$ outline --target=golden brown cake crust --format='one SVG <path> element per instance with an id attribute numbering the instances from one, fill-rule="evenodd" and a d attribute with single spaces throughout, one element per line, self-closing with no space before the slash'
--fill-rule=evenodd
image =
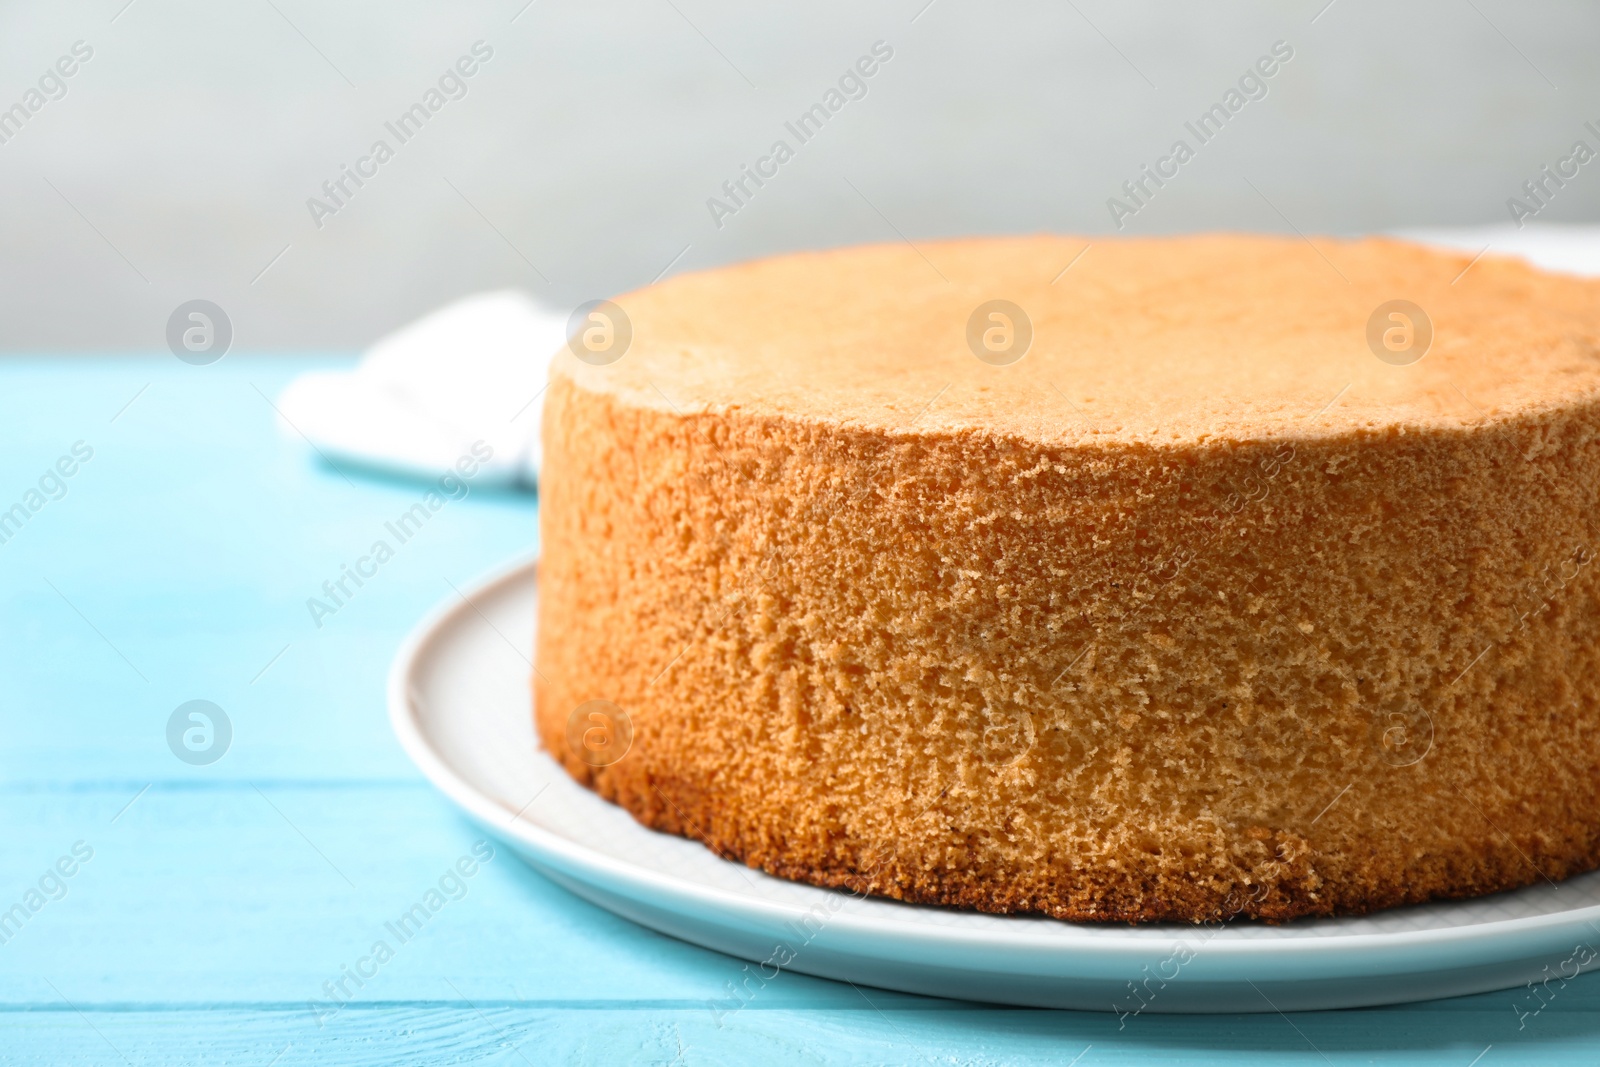
<path id="1" fill-rule="evenodd" d="M 576 777 L 641 820 L 783 877 L 909 900 L 1081 920 L 1291 919 L 1489 892 L 1600 866 L 1600 609 L 1594 558 L 1600 466 L 1600 287 L 1487 257 L 1451 285 L 1470 260 L 1398 244 L 1211 237 L 1096 245 L 1054 288 L 1049 281 L 1085 244 L 1070 238 L 1017 238 L 811 254 L 681 278 L 618 300 L 634 323 L 631 350 L 606 368 L 560 359 L 546 404 L 536 717 L 542 742 Z M 1015 300 L 1035 322 L 1034 348 L 1010 367 L 979 363 L 961 340 L 970 308 L 994 296 Z M 1408 367 L 1379 362 L 1363 339 L 1370 311 L 1394 297 L 1424 306 L 1437 332 L 1429 355 Z M 568 716 L 591 699 L 614 701 L 633 722 L 633 747 L 617 764 L 593 769 L 567 747 Z"/>

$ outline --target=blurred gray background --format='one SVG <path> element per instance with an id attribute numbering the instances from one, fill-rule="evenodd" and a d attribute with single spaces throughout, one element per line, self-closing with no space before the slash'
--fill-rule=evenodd
<path id="1" fill-rule="evenodd" d="M 0 109 L 13 107 L 81 39 L 94 55 L 0 143 L 0 351 L 162 350 L 166 317 L 183 300 L 210 298 L 230 312 L 237 349 L 353 348 L 459 294 L 509 284 L 564 307 L 648 283 L 657 276 L 795 248 L 985 232 L 1111 232 L 1107 199 L 1172 145 L 1277 40 L 1289 42 L 1295 57 L 1124 226 L 1128 235 L 1218 228 L 1339 233 L 1509 220 L 1505 201 L 1581 138 L 1600 148 L 1584 121 L 1600 122 L 1600 7 L 1581 0 L 1517 4 L 1507 0 L 1173 2 L 905 0 L 773 6 L 702 0 L 466 0 L 447 4 L 402 0 L 9 0 L 0 7 Z M 783 129 L 881 39 L 894 57 L 804 146 Z M 493 54 L 405 145 L 385 129 L 480 40 Z M 706 202 L 783 137 L 796 155 L 719 228 Z M 306 202 L 382 137 L 396 153 L 319 228 Z M 1539 221 L 1600 219 L 1600 161 L 1558 190 Z"/>

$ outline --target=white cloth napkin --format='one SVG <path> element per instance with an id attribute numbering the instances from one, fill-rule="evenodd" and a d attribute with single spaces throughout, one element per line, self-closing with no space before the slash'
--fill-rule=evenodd
<path id="1" fill-rule="evenodd" d="M 335 462 L 430 479 L 443 475 L 464 456 L 481 459 L 485 446 L 493 452 L 472 480 L 479 485 L 534 486 L 540 455 L 539 428 L 549 361 L 565 341 L 567 315 L 540 305 L 516 290 L 472 295 L 440 308 L 372 344 L 352 372 L 309 372 L 294 379 L 277 401 L 281 429 L 291 437 L 308 441 L 319 453 Z"/>
<path id="2" fill-rule="evenodd" d="M 477 483 L 534 487 L 540 458 L 539 429 L 549 362 L 566 340 L 567 316 L 513 290 L 467 296 L 375 342 L 352 372 L 310 372 L 295 379 L 278 400 L 283 432 L 297 439 L 302 436 L 326 457 L 384 471 L 433 479 L 445 473 L 480 440 L 494 453 L 474 479 Z M 1521 256 L 1544 269 L 1600 277 L 1600 226 L 1504 225 L 1399 231 L 1394 235 L 1475 255 L 1483 252 Z"/>
<path id="3" fill-rule="evenodd" d="M 1393 231 L 1393 236 L 1476 255 L 1486 250 L 1489 254 L 1516 256 L 1546 270 L 1589 277 L 1600 276 L 1600 225 L 1564 225 L 1533 223 L 1519 229 L 1512 222 L 1500 224 L 1453 228 L 1419 228 Z"/>

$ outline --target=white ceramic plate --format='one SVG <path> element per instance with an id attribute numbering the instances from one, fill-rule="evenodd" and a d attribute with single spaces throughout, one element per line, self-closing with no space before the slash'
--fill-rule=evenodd
<path id="1" fill-rule="evenodd" d="M 732 1011 L 778 974 L 777 967 L 896 990 L 972 1000 L 1129 1013 L 1301 1010 L 1397 1003 L 1500 989 L 1571 974 L 1596 964 L 1600 936 L 1600 872 L 1480 899 L 1395 909 L 1364 918 L 1302 921 L 1274 927 L 1242 921 L 1217 927 L 1092 925 L 910 905 L 791 883 L 718 858 L 698 843 L 644 829 L 626 813 L 576 784 L 537 746 L 531 726 L 530 683 L 536 596 L 535 563 L 527 559 L 443 604 L 414 630 L 392 665 L 388 697 L 393 727 L 410 757 L 449 798 L 546 876 L 595 904 L 661 932 L 751 961 L 719 1007 Z"/>

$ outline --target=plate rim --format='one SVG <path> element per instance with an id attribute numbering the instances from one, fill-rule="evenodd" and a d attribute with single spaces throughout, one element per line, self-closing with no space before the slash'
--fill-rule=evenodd
<path id="1" fill-rule="evenodd" d="M 1459 953 L 1583 924 L 1600 936 L 1600 903 L 1556 912 L 1420 930 L 1262 938 L 1228 938 L 1229 924 L 1158 924 L 1171 937 L 1118 937 L 1114 931 L 1085 936 L 1076 929 L 1087 925 L 1043 916 L 976 913 L 994 919 L 1043 920 L 1055 923 L 1058 933 L 1046 940 L 1023 940 L 1024 929 L 1002 934 L 1002 926 L 976 929 L 836 911 L 829 925 L 877 939 L 889 938 L 956 950 L 999 949 L 1014 953 L 1042 949 L 1047 956 L 1067 952 L 1099 957 L 1142 957 L 1193 932 L 1209 932 L 1204 954 L 1220 962 L 1265 962 L 1290 954 L 1309 965 L 1409 950 L 1444 949 Z M 387 675 L 386 692 L 390 724 L 403 750 L 426 778 L 460 808 L 493 832 L 510 837 L 573 877 L 599 873 L 610 886 L 619 881 L 698 904 L 699 908 L 784 921 L 806 915 L 808 907 L 763 899 L 689 880 L 643 863 L 630 862 L 587 847 L 515 814 L 459 773 L 429 741 L 410 691 L 413 676 L 427 650 L 459 617 L 477 610 L 473 600 L 527 578 L 537 593 L 540 553 L 522 554 L 482 574 L 454 596 L 442 597 L 412 626 L 396 650 Z M 1482 897 L 1432 901 L 1434 906 L 1466 905 Z M 907 904 L 890 898 L 870 897 L 885 904 Z M 824 894 L 831 890 L 796 882 Z M 1338 922 L 1337 917 L 1299 922 Z M 588 790 L 595 803 L 609 803 Z M 1129 923 L 1128 930 L 1152 929 Z"/>

